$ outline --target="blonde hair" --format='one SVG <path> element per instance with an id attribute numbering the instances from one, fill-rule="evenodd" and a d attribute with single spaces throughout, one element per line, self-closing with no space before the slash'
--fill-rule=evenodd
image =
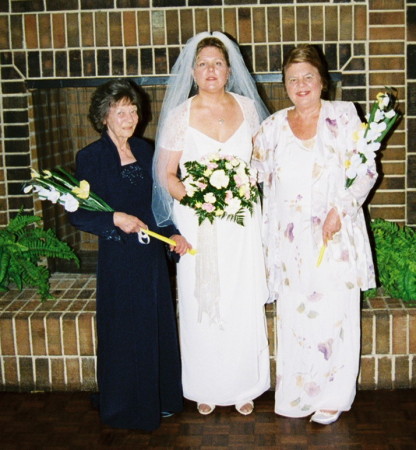
<path id="1" fill-rule="evenodd" d="M 230 66 L 230 62 L 228 52 L 226 47 L 223 42 L 219 39 L 215 37 L 206 37 L 199 42 L 196 48 L 195 57 L 194 63 L 195 63 L 198 56 L 202 49 L 206 48 L 207 47 L 214 47 L 221 51 L 224 57 L 226 63 L 229 68 Z"/>

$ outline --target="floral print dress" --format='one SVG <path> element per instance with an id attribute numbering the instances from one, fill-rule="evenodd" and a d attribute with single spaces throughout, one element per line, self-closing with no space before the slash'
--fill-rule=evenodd
<path id="1" fill-rule="evenodd" d="M 263 223 L 263 242 L 267 266 L 268 283 L 272 301 L 277 299 L 277 347 L 276 413 L 290 417 L 303 417 L 322 409 L 346 411 L 350 408 L 355 396 L 355 387 L 359 366 L 360 336 L 360 290 L 374 286 L 374 269 L 361 206 L 377 177 L 374 165 L 345 193 L 345 153 L 355 145 L 351 136 L 360 123 L 353 104 L 344 102 L 323 102 L 316 137 L 307 141 L 300 141 L 292 132 L 287 119 L 287 109 L 276 113 L 264 121 L 255 141 L 253 166 L 259 170 L 260 179 L 264 184 Z M 334 206 L 342 218 L 342 229 L 329 244 L 319 268 L 317 262 L 322 242 L 322 225 L 328 212 Z"/>

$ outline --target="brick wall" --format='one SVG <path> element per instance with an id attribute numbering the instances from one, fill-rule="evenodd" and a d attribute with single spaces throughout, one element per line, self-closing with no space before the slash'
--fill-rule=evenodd
<path id="1" fill-rule="evenodd" d="M 22 204 L 28 212 L 35 210 L 32 197 L 21 195 L 21 182 L 29 177 L 29 166 L 37 164 L 34 131 L 30 126 L 29 87 L 31 82 L 54 80 L 70 83 L 74 79 L 92 80 L 115 76 L 148 77 L 167 76 L 183 44 L 195 33 L 209 29 L 226 31 L 238 40 L 250 70 L 259 75 L 280 72 L 281 58 L 287 48 L 297 43 L 308 42 L 322 45 L 332 71 L 342 74 L 342 99 L 355 101 L 367 110 L 376 93 L 386 85 L 397 86 L 405 118 L 383 152 L 382 165 L 383 176 L 370 205 L 371 217 L 380 217 L 415 226 L 416 220 L 416 66 L 408 62 L 416 58 L 416 5 L 414 1 L 392 0 L 353 1 L 347 0 L 273 2 L 269 0 L 97 0 L 3 0 L 0 4 L 0 69 L 1 73 L 0 96 L 0 154 L 3 162 L 0 171 L 0 224 L 5 224 Z"/>
<path id="2" fill-rule="evenodd" d="M 23 204 L 27 212 L 40 211 L 40 203 L 21 193 L 21 183 L 29 178 L 30 167 L 37 164 L 38 153 L 30 88 L 35 83 L 45 82 L 71 86 L 78 79 L 91 83 L 108 77 L 125 76 L 149 80 L 167 76 L 183 44 L 195 33 L 207 30 L 223 30 L 238 40 L 248 66 L 254 74 L 263 75 L 280 72 L 282 56 L 288 48 L 299 43 L 311 42 L 322 46 L 332 72 L 339 74 L 342 80 L 342 99 L 356 102 L 367 110 L 376 93 L 386 85 L 397 87 L 404 118 L 383 152 L 381 180 L 370 203 L 370 214 L 416 227 L 416 63 L 416 2 L 401 0 L 330 0 L 324 1 L 216 0 L 2 0 L 0 6 L 0 226 L 7 223 Z M 95 384 L 94 281 L 86 275 L 56 277 L 59 301 L 40 304 L 33 291 L 27 289 L 20 294 L 13 291 L 0 297 L 0 380 L 6 388 L 50 389 L 93 388 Z M 415 387 L 415 310 L 380 298 L 381 305 L 366 304 L 363 313 L 363 345 L 360 387 Z M 274 310 L 268 307 L 268 322 L 273 350 Z"/>
<path id="3" fill-rule="evenodd" d="M 51 280 L 51 290 L 57 300 L 40 303 L 34 290 L 18 291 L 14 289 L 0 296 L 0 390 L 54 390 L 96 390 L 96 375 L 95 292 L 95 277 L 91 275 L 75 274 L 54 274 Z M 377 298 L 364 301 L 362 317 L 362 343 L 361 368 L 358 385 L 360 389 L 416 388 L 416 305 L 410 307 L 397 300 Z M 274 389 L 276 344 L 275 323 L 275 304 L 266 307 L 271 363 L 272 390 Z"/>
<path id="4" fill-rule="evenodd" d="M 0 381 L 1 389 L 29 391 L 34 390 L 93 390 L 96 386 L 96 363 L 95 352 L 96 346 L 95 323 L 95 277 L 88 275 L 53 275 L 50 285 L 57 300 L 40 303 L 35 290 L 26 289 L 22 292 L 13 289 L 0 297 Z"/>

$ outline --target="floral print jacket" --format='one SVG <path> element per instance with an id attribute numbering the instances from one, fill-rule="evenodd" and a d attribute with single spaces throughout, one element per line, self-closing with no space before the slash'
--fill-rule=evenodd
<path id="1" fill-rule="evenodd" d="M 338 101 L 323 101 L 317 127 L 315 159 L 312 176 L 311 194 L 312 194 L 311 220 L 312 234 L 317 256 L 322 245 L 322 225 L 330 209 L 336 207 L 340 215 L 342 223 L 341 231 L 337 233 L 326 250 L 326 258 L 331 258 L 331 264 L 338 261 L 347 262 L 350 269 L 342 282 L 349 288 L 359 287 L 363 291 L 375 286 L 374 266 L 362 206 L 378 177 L 374 160 L 369 164 L 367 173 L 356 178 L 351 187 L 345 188 L 346 177 L 345 166 L 347 155 L 355 149 L 354 133 L 360 127 L 361 123 L 353 103 Z M 276 177 L 277 158 L 280 149 L 286 148 L 292 136 L 287 118 L 287 113 L 292 107 L 278 111 L 265 120 L 255 138 L 252 165 L 259 172 L 259 182 L 263 183 L 263 239 L 271 300 L 278 298 L 281 281 L 281 262 L 285 255 L 278 255 L 278 244 L 279 234 L 277 225 L 279 212 L 274 201 L 274 194 L 277 188 Z"/>

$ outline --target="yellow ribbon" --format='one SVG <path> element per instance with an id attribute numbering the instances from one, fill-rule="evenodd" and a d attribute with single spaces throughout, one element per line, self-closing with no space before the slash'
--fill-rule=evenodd
<path id="1" fill-rule="evenodd" d="M 322 245 L 322 246 L 319 253 L 318 259 L 316 265 L 316 267 L 319 267 L 323 259 L 325 253 L 326 247 L 326 245 Z"/>
<path id="2" fill-rule="evenodd" d="M 141 229 L 143 232 L 159 240 L 171 245 L 176 246 L 176 241 L 173 240 L 157 233 L 147 229 Z M 197 249 L 192 248 L 187 250 L 187 253 L 194 255 L 197 253 Z"/>

